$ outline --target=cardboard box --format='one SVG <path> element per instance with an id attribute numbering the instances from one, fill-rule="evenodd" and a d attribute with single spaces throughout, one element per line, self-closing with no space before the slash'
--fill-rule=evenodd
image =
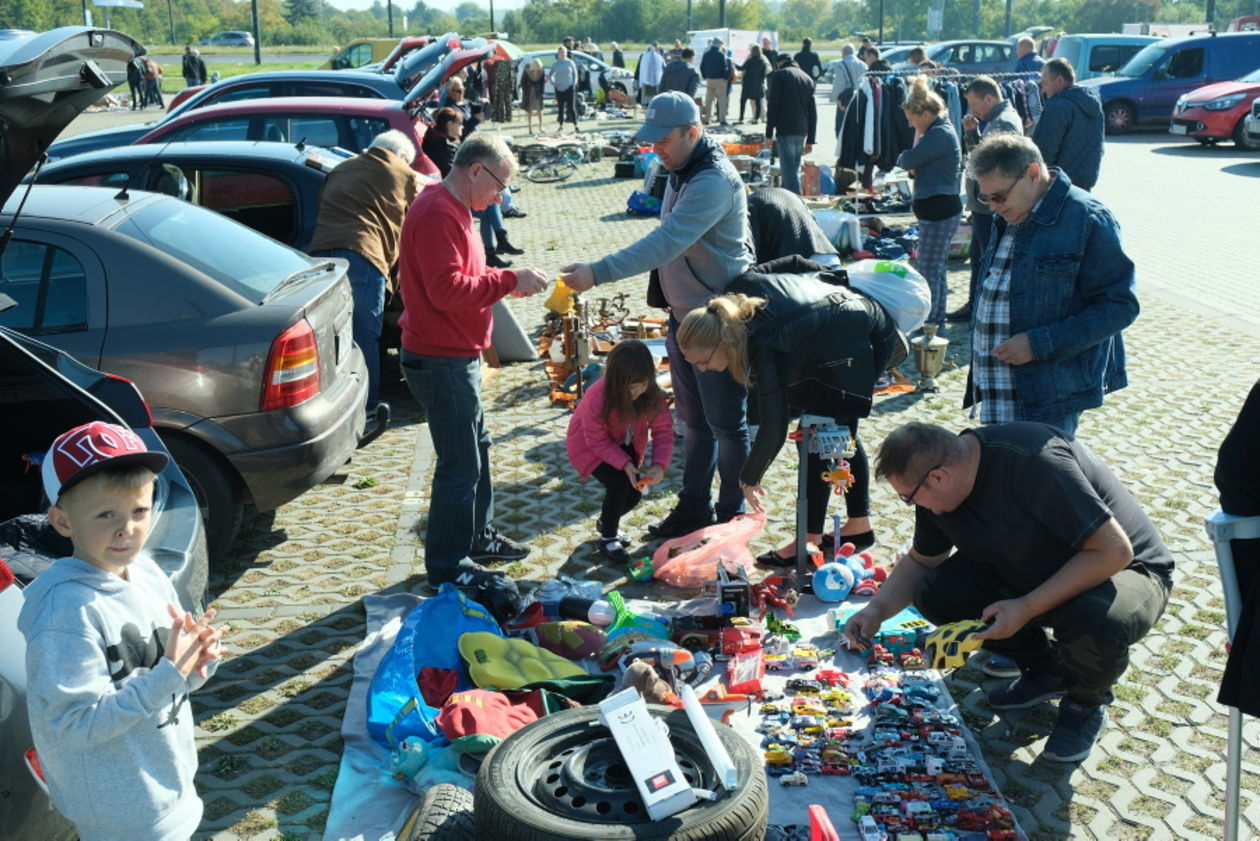
<path id="1" fill-rule="evenodd" d="M 611 732 L 642 798 L 649 817 L 653 820 L 660 820 L 683 810 L 697 801 L 697 796 L 685 778 L 675 756 L 675 752 L 666 735 L 651 714 L 638 691 L 631 688 L 612 695 L 599 704 L 599 719 Z"/>

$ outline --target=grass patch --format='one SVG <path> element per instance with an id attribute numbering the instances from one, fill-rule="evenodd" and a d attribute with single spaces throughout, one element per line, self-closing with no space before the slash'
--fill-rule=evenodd
<path id="1" fill-rule="evenodd" d="M 1187 719 L 1192 711 L 1193 707 L 1189 703 L 1166 699 L 1157 704 L 1157 710 L 1166 714 L 1171 718 Z"/>
<path id="2" fill-rule="evenodd" d="M 304 792 L 298 791 L 293 791 L 282 796 L 277 802 L 275 807 L 278 812 L 284 815 L 292 815 L 302 811 L 317 802 Z"/>
<path id="3" fill-rule="evenodd" d="M 1171 811 L 1172 806 L 1166 802 L 1150 796 L 1142 795 L 1131 801 L 1129 807 L 1138 814 L 1161 819 Z"/>
<path id="4" fill-rule="evenodd" d="M 311 687 L 311 682 L 303 679 L 297 679 L 286 684 L 278 689 L 278 693 L 282 696 L 288 698 L 296 698 Z"/>
<path id="5" fill-rule="evenodd" d="M 1197 640 L 1201 640 L 1206 638 L 1212 633 L 1214 629 L 1202 625 L 1194 624 L 1187 624 L 1182 627 L 1178 633 L 1186 637 Z"/>
<path id="6" fill-rule="evenodd" d="M 247 714 L 252 715 L 258 715 L 275 706 L 275 702 L 264 696 L 259 695 L 245 700 L 237 705 L 238 709 Z"/>
<path id="7" fill-rule="evenodd" d="M 1115 687 L 1114 690 L 1115 699 L 1136 705 L 1142 701 L 1150 692 L 1147 688 L 1139 686 L 1134 686 L 1130 684 L 1123 684 Z"/>
<path id="8" fill-rule="evenodd" d="M 1178 768 L 1197 775 L 1203 774 L 1212 764 L 1213 760 L 1207 757 L 1202 757 L 1187 753 L 1182 752 L 1178 752 L 1172 762 Z"/>
<path id="9" fill-rule="evenodd" d="M 359 490 L 364 490 L 376 487 L 378 483 L 375 477 L 365 477 L 357 481 L 352 487 Z"/>
<path id="10" fill-rule="evenodd" d="M 203 720 L 200 725 L 206 732 L 219 732 L 230 729 L 238 723 L 238 719 L 235 714 L 228 712 L 224 712 L 215 715 Z"/>
<path id="11" fill-rule="evenodd" d="M 1166 719 L 1155 717 L 1149 717 L 1139 726 L 1141 731 L 1165 738 L 1170 735 L 1172 728 L 1172 723 Z"/>
<path id="12" fill-rule="evenodd" d="M 274 829 L 279 823 L 274 817 L 268 816 L 256 811 L 250 811 L 241 820 L 231 826 L 228 831 L 238 837 L 247 838 Z"/>
<path id="13" fill-rule="evenodd" d="M 223 798 L 217 798 L 204 804 L 203 820 L 210 822 L 217 822 L 232 812 L 240 806 L 233 801 Z"/>
<path id="14" fill-rule="evenodd" d="M 264 800 L 283 786 L 283 782 L 273 774 L 267 774 L 251 780 L 241 787 L 242 791 L 257 800 Z"/>
<path id="15" fill-rule="evenodd" d="M 1112 756 L 1099 763 L 1099 769 L 1106 772 L 1122 778 L 1130 778 L 1140 767 L 1138 764 Z"/>

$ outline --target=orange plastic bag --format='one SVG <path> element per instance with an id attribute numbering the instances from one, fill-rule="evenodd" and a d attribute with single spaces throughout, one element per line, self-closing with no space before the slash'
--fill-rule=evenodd
<path id="1" fill-rule="evenodd" d="M 729 565 L 736 565 L 751 573 L 754 567 L 754 559 L 747 547 L 748 542 L 762 531 L 766 524 L 766 515 L 761 513 L 739 515 L 727 523 L 708 526 L 684 536 L 668 540 L 659 546 L 653 555 L 654 577 L 672 586 L 687 588 L 695 588 L 716 579 L 719 560 Z"/>

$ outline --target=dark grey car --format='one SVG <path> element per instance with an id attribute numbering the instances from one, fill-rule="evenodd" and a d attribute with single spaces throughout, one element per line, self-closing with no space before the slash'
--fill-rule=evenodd
<path id="1" fill-rule="evenodd" d="M 190 481 L 205 514 L 211 558 L 221 557 L 237 530 L 245 501 L 265 512 L 290 501 L 346 464 L 365 430 L 366 364 L 351 337 L 352 305 L 344 261 L 316 260 L 216 213 L 169 196 L 94 187 L 39 186 L 30 191 L 0 265 L 0 289 L 20 304 L 0 315 L 0 323 L 73 354 L 82 363 L 132 379 L 149 400 L 154 425 Z M 62 44 L 40 52 L 38 46 L 0 44 L 0 67 L 13 82 L 0 88 L 0 118 L 6 125 L 6 143 L 0 150 L 0 196 L 7 196 L 33 162 L 34 156 L 72 117 L 123 79 L 102 71 L 99 60 L 76 60 L 69 45 L 81 39 L 108 38 L 99 31 L 68 28 L 40 35 L 37 40 L 64 34 Z M 25 194 L 12 194 L 0 214 L 0 226 L 8 227 Z M 65 107 L 51 109 L 49 98 Z"/>

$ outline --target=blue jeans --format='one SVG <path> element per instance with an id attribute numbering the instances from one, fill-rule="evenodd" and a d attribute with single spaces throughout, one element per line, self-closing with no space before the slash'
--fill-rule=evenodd
<path id="1" fill-rule="evenodd" d="M 802 190 L 800 179 L 801 163 L 804 152 L 805 135 L 790 135 L 788 136 L 778 136 L 775 140 L 775 149 L 780 159 L 781 184 L 783 188 L 800 195 Z"/>
<path id="2" fill-rule="evenodd" d="M 484 248 L 487 256 L 493 253 L 496 247 L 494 231 L 506 229 L 499 203 L 494 203 L 482 211 L 475 211 L 471 214 L 480 220 L 480 233 Z"/>
<path id="3" fill-rule="evenodd" d="M 311 254 L 316 257 L 345 258 L 349 263 L 348 277 L 351 287 L 353 306 L 352 332 L 354 341 L 364 355 L 367 368 L 369 386 L 367 404 L 370 413 L 380 401 L 380 359 L 379 338 L 381 334 L 387 284 L 387 279 L 372 263 L 356 252 L 348 249 L 326 249 Z"/>
<path id="4" fill-rule="evenodd" d="M 739 484 L 739 475 L 749 452 L 749 438 L 746 420 L 747 391 L 726 372 L 697 371 L 683 356 L 676 339 L 679 321 L 671 312 L 666 343 L 677 415 L 684 423 L 684 467 L 678 507 L 681 512 L 702 515 L 709 510 L 713 477 L 716 469 L 721 482 L 715 513 L 719 519 L 728 519 L 743 510 L 743 494 Z"/>
<path id="5" fill-rule="evenodd" d="M 432 482 L 425 540 L 426 571 L 431 575 L 438 570 L 448 570 L 470 554 L 473 545 L 488 540 L 493 513 L 493 492 L 488 454 L 491 443 L 481 403 L 481 359 L 425 356 L 402 349 L 400 355 L 402 370 L 410 392 L 424 409 L 437 460 Z"/>

